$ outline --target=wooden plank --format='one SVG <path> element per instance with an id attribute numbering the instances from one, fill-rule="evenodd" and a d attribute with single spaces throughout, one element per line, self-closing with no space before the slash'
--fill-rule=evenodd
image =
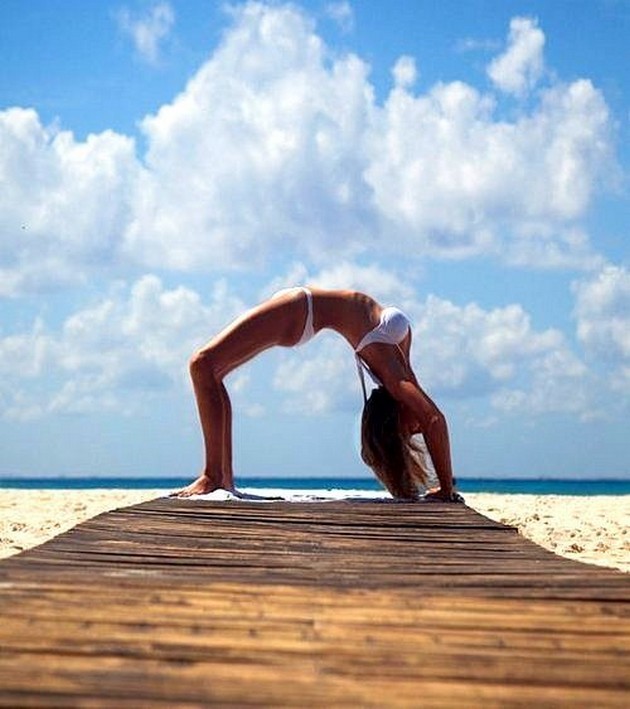
<path id="1" fill-rule="evenodd" d="M 464 506 L 367 503 L 217 503 L 158 500 L 96 517 L 42 546 L 0 563 L 0 706 L 322 706 L 416 706 L 421 696 L 423 706 L 625 706 L 630 687 L 630 577 L 618 572 L 564 560 L 521 538 L 514 530 L 482 517 Z"/>
<path id="2" fill-rule="evenodd" d="M 126 577 L 152 583 L 158 578 L 172 578 L 180 582 L 211 578 L 258 583 L 330 584 L 334 586 L 397 587 L 403 586 L 456 592 L 542 597 L 589 598 L 594 587 L 599 598 L 627 598 L 627 578 L 617 573 L 564 560 L 519 537 L 513 530 L 486 520 L 462 506 L 358 504 L 343 503 L 288 505 L 286 526 L 280 525 L 277 504 L 185 504 L 180 501 L 160 500 L 94 519 L 27 555 L 30 570 L 43 576 L 52 571 L 69 579 L 83 576 L 88 570 L 109 579 Z M 20 576 L 19 566 L 5 571 L 12 579 Z M 264 517 L 271 505 L 276 511 Z M 392 523 L 392 509 L 399 526 Z M 467 518 L 467 525 L 454 522 Z"/>

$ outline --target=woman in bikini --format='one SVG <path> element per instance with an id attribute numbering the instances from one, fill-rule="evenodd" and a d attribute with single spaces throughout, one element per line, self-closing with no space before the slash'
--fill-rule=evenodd
<path id="1" fill-rule="evenodd" d="M 424 461 L 411 436 L 422 432 L 441 487 L 425 495 L 427 499 L 450 501 L 461 499 L 454 491 L 447 423 L 442 413 L 419 385 L 410 363 L 411 329 L 408 319 L 399 309 L 383 306 L 367 295 L 352 291 L 297 287 L 281 290 L 268 300 L 244 313 L 192 356 L 190 369 L 205 445 L 205 466 L 200 476 L 176 494 L 183 497 L 224 489 L 234 491 L 232 462 L 231 405 L 223 380 L 233 370 L 272 346 L 293 346 L 304 344 L 322 329 L 332 329 L 345 338 L 356 353 L 365 401 L 362 422 L 362 457 L 394 497 L 400 499 L 418 499 L 418 485 L 426 482 Z M 368 398 L 363 373 L 365 369 L 378 386 Z"/>

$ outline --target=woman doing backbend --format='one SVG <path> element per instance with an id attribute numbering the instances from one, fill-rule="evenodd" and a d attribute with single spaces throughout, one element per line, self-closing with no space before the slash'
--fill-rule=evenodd
<path id="1" fill-rule="evenodd" d="M 296 287 L 282 290 L 263 303 L 245 312 L 194 354 L 189 365 L 199 412 L 205 447 L 205 466 L 200 476 L 177 494 L 184 497 L 220 489 L 235 490 L 232 463 L 232 413 L 230 400 L 223 379 L 236 368 L 272 346 L 293 346 L 305 343 L 322 329 L 332 329 L 345 338 L 355 352 L 363 385 L 365 404 L 362 420 L 362 457 L 393 496 L 400 499 L 418 499 L 418 485 L 426 482 L 423 459 L 412 440 L 414 434 L 422 432 L 440 484 L 440 488 L 428 494 L 427 498 L 448 501 L 459 499 L 454 491 L 447 423 L 442 413 L 419 385 L 410 363 L 411 329 L 408 319 L 399 309 L 383 306 L 367 295 L 354 291 Z M 363 377 L 364 368 L 379 385 L 368 398 Z"/>

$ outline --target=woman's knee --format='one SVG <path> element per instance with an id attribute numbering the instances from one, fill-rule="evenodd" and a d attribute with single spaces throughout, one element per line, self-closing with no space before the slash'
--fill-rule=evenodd
<path id="1" fill-rule="evenodd" d="M 215 358 L 211 348 L 196 351 L 191 357 L 189 361 L 189 370 L 191 378 L 195 382 L 201 382 L 210 380 L 217 381 L 220 379 Z"/>

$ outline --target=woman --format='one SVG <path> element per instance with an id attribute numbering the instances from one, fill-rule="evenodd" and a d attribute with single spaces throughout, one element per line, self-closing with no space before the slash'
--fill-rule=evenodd
<path id="1" fill-rule="evenodd" d="M 419 385 L 410 365 L 411 328 L 406 316 L 396 308 L 385 308 L 369 296 L 355 291 L 297 287 L 282 290 L 266 301 L 243 314 L 192 356 L 190 368 L 204 439 L 206 460 L 204 469 L 199 477 L 176 494 L 183 497 L 207 493 L 220 488 L 234 491 L 232 462 L 231 405 L 223 380 L 231 371 L 271 346 L 292 346 L 304 344 L 322 329 L 332 329 L 344 337 L 356 353 L 362 380 L 365 402 L 362 424 L 362 457 L 396 499 L 417 499 L 417 484 L 425 480 L 422 458 L 410 439 L 416 433 L 423 433 L 441 487 L 427 495 L 429 499 L 449 501 L 459 499 L 454 492 L 448 431 L 445 417 Z M 363 376 L 364 367 L 379 385 L 368 399 Z"/>

